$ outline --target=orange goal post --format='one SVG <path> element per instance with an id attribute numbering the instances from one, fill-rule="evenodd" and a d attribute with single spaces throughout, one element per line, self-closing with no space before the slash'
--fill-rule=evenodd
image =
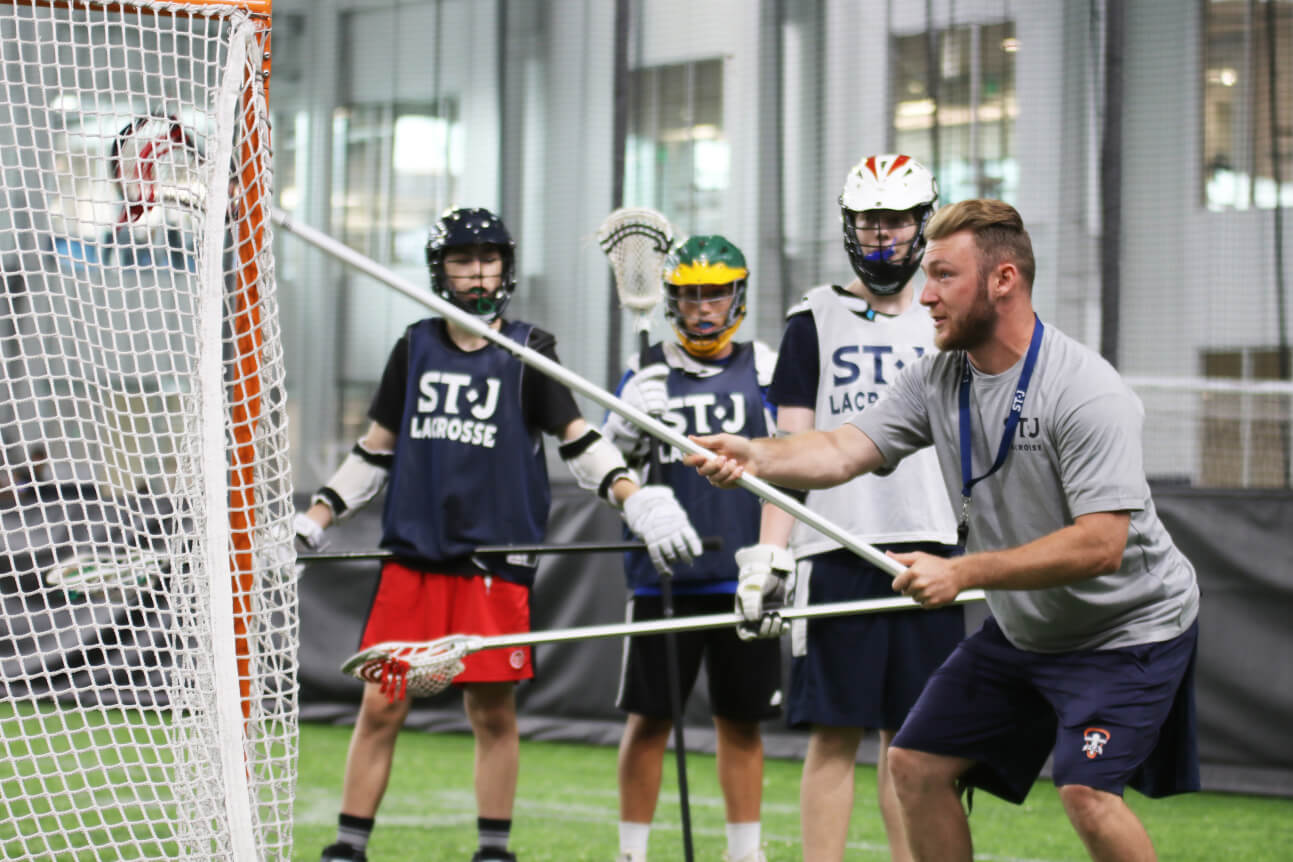
<path id="1" fill-rule="evenodd" d="M 297 613 L 283 362 L 269 230 L 272 183 L 268 118 L 271 1 L 0 0 L 0 258 L 7 290 L 0 320 L 0 674 L 0 736 L 6 768 L 0 781 L 0 855 L 5 858 L 290 859 L 297 730 Z"/>

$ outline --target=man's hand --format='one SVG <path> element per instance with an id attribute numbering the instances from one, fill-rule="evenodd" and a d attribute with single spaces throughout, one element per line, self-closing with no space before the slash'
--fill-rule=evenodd
<path id="1" fill-rule="evenodd" d="M 641 488 L 625 499 L 623 506 L 624 518 L 630 529 L 642 539 L 654 566 L 662 574 L 671 574 L 671 564 L 691 562 L 703 553 L 702 542 L 670 488 L 662 485 L 650 485 Z"/>
<path id="2" fill-rule="evenodd" d="M 891 553 L 887 554 L 908 568 L 893 581 L 893 590 L 910 598 L 926 609 L 941 607 L 953 601 L 962 589 L 955 568 L 955 558 L 945 558 L 921 552 L 907 553 Z"/>
<path id="3" fill-rule="evenodd" d="M 652 416 L 658 418 L 664 415 L 668 408 L 668 393 L 666 383 L 670 368 L 662 362 L 650 364 L 630 377 L 624 386 L 621 396 L 623 400 Z"/>
<path id="4" fill-rule="evenodd" d="M 325 535 L 324 528 L 306 514 L 297 512 L 293 521 L 298 550 L 317 552 L 328 546 L 328 540 Z"/>
<path id="5" fill-rule="evenodd" d="M 713 455 L 686 454 L 683 459 L 685 464 L 694 468 L 713 485 L 726 488 L 735 486 L 738 480 L 747 470 L 752 450 L 751 441 L 746 438 L 729 434 L 720 434 L 705 436 L 689 436 L 693 442 L 709 450 Z"/>
<path id="6" fill-rule="evenodd" d="M 737 633 L 742 640 L 780 636 L 783 628 L 783 621 L 777 612 L 784 606 L 787 580 L 794 568 L 794 558 L 786 548 L 770 544 L 761 544 L 739 549 L 734 556 L 738 567 L 738 584 L 735 596 L 735 609 L 746 621 L 738 626 Z"/>

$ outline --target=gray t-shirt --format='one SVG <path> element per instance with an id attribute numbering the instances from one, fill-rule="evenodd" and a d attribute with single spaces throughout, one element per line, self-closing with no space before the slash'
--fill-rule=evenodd
<path id="1" fill-rule="evenodd" d="M 1102 511 L 1130 511 L 1131 521 L 1120 570 L 1064 586 L 1034 590 L 989 590 L 988 605 L 1007 637 L 1018 648 L 1039 652 L 1111 648 L 1167 640 L 1184 632 L 1198 615 L 1198 587 L 1192 564 L 1178 551 L 1156 514 L 1144 474 L 1141 436 L 1144 407 L 1111 366 L 1095 353 L 1052 327 L 1047 326 L 1011 449 L 1001 469 L 973 486 L 967 551 L 1006 549 L 1024 544 L 1072 524 L 1076 516 Z M 850 420 L 875 443 L 889 467 L 920 448 L 933 444 L 953 508 L 960 512 L 962 487 L 957 393 L 965 352 L 951 351 L 927 356 L 902 371 L 886 397 Z M 972 372 L 970 416 L 974 478 L 986 472 L 995 460 L 1023 364 L 995 376 Z"/>

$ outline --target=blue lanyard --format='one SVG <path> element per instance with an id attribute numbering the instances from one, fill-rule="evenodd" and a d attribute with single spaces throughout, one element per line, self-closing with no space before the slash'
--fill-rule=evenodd
<path id="1" fill-rule="evenodd" d="M 960 447 L 962 481 L 962 503 L 960 520 L 958 524 L 958 543 L 964 546 L 968 536 L 970 500 L 973 486 L 997 471 L 1005 463 L 1020 418 L 1030 380 L 1036 364 L 1044 329 L 1042 322 L 1035 314 L 1035 326 L 1007 418 L 995 461 L 987 472 L 977 477 L 972 477 L 970 400 L 971 370 L 968 354 L 963 355 L 961 376 L 958 394 Z"/>

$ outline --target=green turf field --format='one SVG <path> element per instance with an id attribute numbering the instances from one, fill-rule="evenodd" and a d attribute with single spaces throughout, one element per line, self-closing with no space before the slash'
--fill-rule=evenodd
<path id="1" fill-rule="evenodd" d="M 614 748 L 522 741 L 521 776 L 511 844 L 521 862 L 612 862 L 617 852 Z M 475 845 L 475 815 L 471 786 L 472 744 L 468 734 L 404 732 L 400 738 L 395 768 L 369 851 L 372 862 L 424 860 L 468 862 Z M 1161 860 L 1199 860 L 1235 862 L 1293 861 L 1293 800 L 1204 793 L 1153 801 L 1129 792 L 1128 799 L 1153 836 Z M 1010 805 L 977 793 L 971 820 L 977 859 L 1052 862 L 1088 859 L 1063 814 L 1052 784 L 1039 782 L 1023 807 Z M 312 862 L 334 837 L 349 726 L 302 725 L 294 859 Z M 799 761 L 768 761 L 765 772 L 763 828 L 770 862 L 800 859 L 798 809 Z M 695 860 L 718 860 L 725 848 L 722 807 L 711 755 L 690 755 L 688 764 Z M 850 826 L 848 859 L 879 860 L 888 859 L 874 793 L 874 768 L 859 766 L 855 810 Z M 676 787 L 670 754 L 650 849 L 652 862 L 672 862 L 683 858 Z"/>

